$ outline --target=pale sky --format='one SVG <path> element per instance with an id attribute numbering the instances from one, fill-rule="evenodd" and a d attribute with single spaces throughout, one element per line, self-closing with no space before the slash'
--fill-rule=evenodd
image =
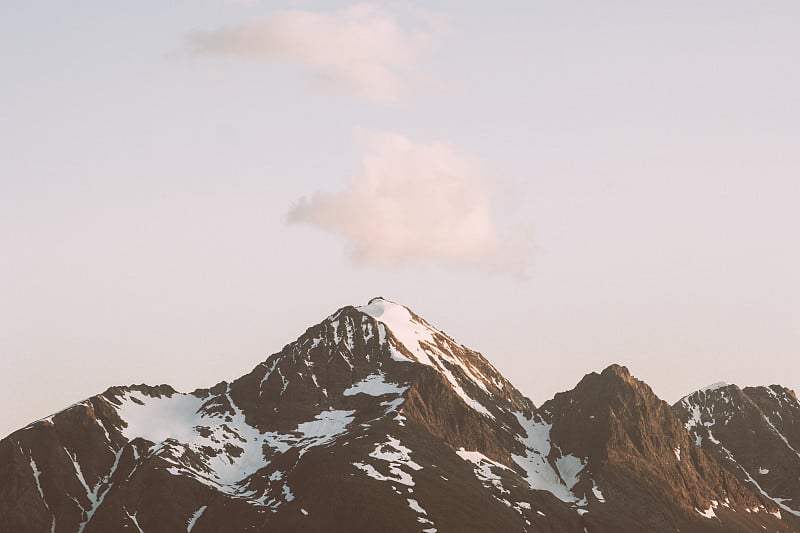
<path id="1" fill-rule="evenodd" d="M 800 385 L 800 2 L 792 1 L 552 2 L 430 2 L 374 3 L 206 0 L 113 2 L 4 0 L 0 7 L 0 355 L 0 436 L 113 385 L 169 383 L 183 392 L 238 377 L 340 307 L 381 295 L 408 306 L 455 339 L 481 352 L 537 405 L 613 362 L 624 364 L 669 402 L 711 382 Z"/>

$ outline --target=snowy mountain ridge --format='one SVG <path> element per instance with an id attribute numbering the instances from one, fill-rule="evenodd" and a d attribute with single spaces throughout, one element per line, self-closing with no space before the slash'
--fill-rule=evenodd
<path id="1" fill-rule="evenodd" d="M 741 481 L 751 486 L 759 493 L 775 503 L 783 513 L 800 517 L 800 488 L 797 483 L 786 483 L 786 477 L 800 479 L 800 435 L 798 431 L 797 418 L 800 413 L 800 402 L 791 390 L 775 385 L 768 387 L 749 387 L 742 389 L 735 385 L 720 384 L 715 387 L 702 389 L 681 399 L 676 405 L 687 430 L 693 437 L 697 445 L 711 450 L 722 462 L 733 466 L 733 471 Z"/>
<path id="2" fill-rule="evenodd" d="M 166 385 L 115 387 L 31 424 L 0 441 L 0 532 L 217 531 L 421 531 L 425 533 L 456 531 L 706 531 L 795 530 L 795 486 L 780 474 L 797 459 L 800 409 L 792 392 L 775 386 L 749 392 L 749 405 L 737 387 L 719 384 L 693 393 L 671 408 L 618 364 L 586 376 L 573 390 L 558 394 L 538 409 L 480 354 L 456 342 L 407 308 L 376 297 L 363 306 L 341 308 L 237 380 L 182 394 Z M 764 461 L 754 448 L 738 446 L 742 433 L 761 428 L 763 441 L 776 448 L 774 462 Z"/>
<path id="3" fill-rule="evenodd" d="M 355 308 L 360 312 L 368 314 L 380 323 L 379 327 L 383 340 L 387 337 L 384 328 L 391 333 L 388 341 L 394 357 L 398 360 L 409 360 L 435 368 L 444 375 L 462 400 L 473 409 L 489 417 L 495 417 L 485 406 L 465 392 L 458 380 L 447 367 L 455 364 L 470 381 L 488 394 L 492 394 L 491 388 L 503 388 L 502 377 L 490 364 L 486 363 L 494 375 L 490 378 L 482 374 L 480 370 L 466 358 L 460 357 L 454 348 L 464 349 L 452 339 L 436 329 L 402 305 L 378 297 L 373 299 L 365 306 Z"/>

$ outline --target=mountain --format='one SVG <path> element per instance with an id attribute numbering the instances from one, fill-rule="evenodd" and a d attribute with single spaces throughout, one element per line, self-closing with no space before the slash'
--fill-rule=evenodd
<path id="1" fill-rule="evenodd" d="M 735 385 L 718 383 L 687 396 L 675 404 L 675 409 L 696 444 L 718 459 L 719 463 L 742 482 L 778 507 L 776 514 L 800 517 L 800 404 L 794 392 L 778 385 L 766 387 L 749 387 L 741 389 Z"/>
<path id="2" fill-rule="evenodd" d="M 647 385 L 631 376 L 625 367 L 612 365 L 599 374 L 590 373 L 571 391 L 557 394 L 537 411 L 542 422 L 551 426 L 550 437 L 554 447 L 581 459 L 580 471 L 584 474 L 575 484 L 574 490 L 590 501 L 603 504 L 590 506 L 586 521 L 591 531 L 754 531 L 769 523 L 770 531 L 791 531 L 796 525 L 777 524 L 771 519 L 778 510 L 773 502 L 755 493 L 721 467 L 716 460 L 693 442 L 676 412 L 665 402 L 659 399 Z M 754 517 L 747 510 L 758 511 Z"/>
<path id="3" fill-rule="evenodd" d="M 696 428 L 714 427 L 714 439 L 728 435 L 715 427 L 718 409 L 694 419 L 695 403 L 668 405 L 618 364 L 586 376 L 573 390 L 559 394 L 538 409 L 480 354 L 460 344 L 405 307 L 377 297 L 362 307 L 343 307 L 238 379 L 182 394 L 167 385 L 115 387 L 14 432 L 0 442 L 0 531 L 5 532 L 293 532 L 457 532 L 780 531 L 800 531 L 800 518 L 784 510 L 800 485 L 797 476 L 775 474 L 759 486 L 743 473 L 753 468 L 787 468 L 798 436 L 797 400 L 784 389 L 770 388 L 784 403 L 754 389 L 750 402 L 787 442 L 782 449 L 769 432 L 769 462 L 756 454 L 764 452 L 739 433 L 753 429 L 752 421 L 732 429 L 730 453 L 726 455 L 696 436 Z"/>

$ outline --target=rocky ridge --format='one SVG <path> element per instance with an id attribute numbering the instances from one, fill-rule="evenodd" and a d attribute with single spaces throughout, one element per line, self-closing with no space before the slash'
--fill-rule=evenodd
<path id="1" fill-rule="evenodd" d="M 800 408 L 793 392 L 777 386 L 741 390 L 732 386 L 697 392 L 671 407 L 618 364 L 587 376 L 571 391 L 560 393 L 538 409 L 480 354 L 456 342 L 405 307 L 377 297 L 364 306 L 341 308 L 239 379 L 183 394 L 166 385 L 115 387 L 17 431 L 0 441 L 0 532 L 53 532 L 380 531 L 465 532 L 556 531 L 800 531 L 797 509 L 800 436 Z"/>

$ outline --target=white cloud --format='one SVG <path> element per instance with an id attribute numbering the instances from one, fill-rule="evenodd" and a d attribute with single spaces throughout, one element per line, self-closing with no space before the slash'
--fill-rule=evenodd
<path id="1" fill-rule="evenodd" d="M 362 130 L 358 134 L 367 149 L 360 172 L 339 193 L 319 192 L 299 201 L 288 214 L 289 223 L 309 223 L 344 237 L 350 254 L 356 262 L 391 268 L 417 263 L 441 263 L 453 266 L 468 266 L 487 271 L 523 276 L 532 251 L 531 232 L 507 229 L 499 224 L 500 213 L 506 206 L 479 162 L 444 143 L 418 143 L 398 134 Z"/>
<path id="2" fill-rule="evenodd" d="M 414 84 L 424 79 L 418 68 L 419 58 L 441 28 L 437 18 L 423 12 L 413 12 L 402 19 L 397 15 L 368 4 L 358 4 L 339 11 L 327 13 L 296 9 L 276 12 L 233 27 L 226 27 L 211 31 L 198 31 L 187 36 L 188 51 L 195 54 L 221 54 L 245 60 L 283 61 L 300 64 L 325 88 L 343 91 L 380 102 L 395 102 L 408 96 Z"/>

